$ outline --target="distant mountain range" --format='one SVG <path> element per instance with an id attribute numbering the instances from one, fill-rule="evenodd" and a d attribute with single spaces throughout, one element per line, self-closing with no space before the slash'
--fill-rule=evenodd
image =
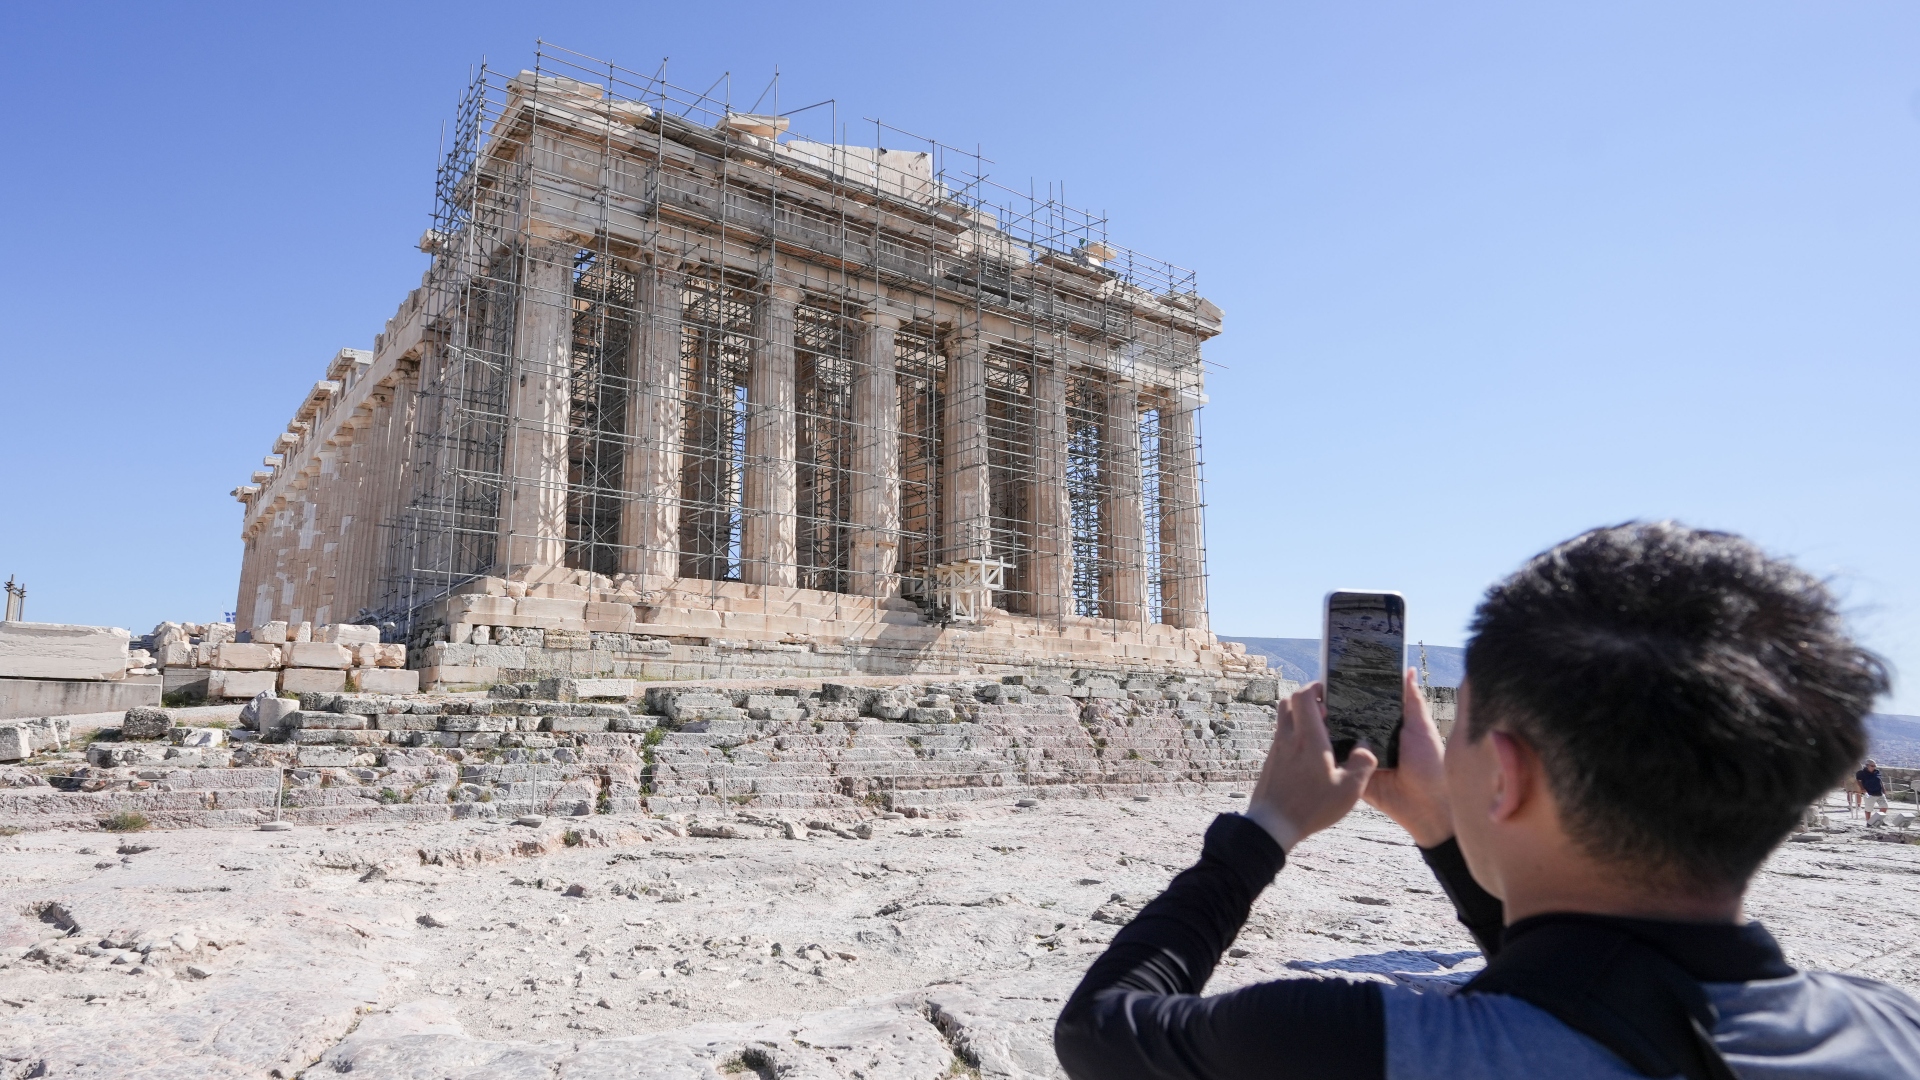
<path id="1" fill-rule="evenodd" d="M 1221 640 L 1245 644 L 1248 653 L 1265 657 L 1269 668 L 1284 678 L 1303 683 L 1319 678 L 1319 639 L 1228 637 L 1222 636 Z M 1427 645 L 1425 649 L 1430 684 L 1441 686 L 1458 686 L 1464 675 L 1464 648 Z M 1408 666 L 1419 667 L 1421 650 L 1415 643 L 1408 643 Z"/>
<path id="2" fill-rule="evenodd" d="M 1920 717 L 1889 714 L 1871 714 L 1867 720 L 1870 742 L 1870 752 L 1878 764 L 1899 768 L 1920 768 Z"/>
<path id="3" fill-rule="evenodd" d="M 1920 768 L 1920 717 L 1890 714 L 1872 714 L 1867 719 L 1871 755 L 1882 765 L 1898 768 Z M 1269 668 L 1283 678 L 1303 683 L 1319 678 L 1319 639 L 1231 637 L 1222 636 L 1221 640 L 1245 644 L 1248 653 L 1265 657 Z M 1434 685 L 1458 686 L 1464 675 L 1465 652 L 1463 648 L 1428 645 L 1426 650 L 1430 682 Z M 1419 647 L 1409 644 L 1409 666 L 1419 666 Z"/>

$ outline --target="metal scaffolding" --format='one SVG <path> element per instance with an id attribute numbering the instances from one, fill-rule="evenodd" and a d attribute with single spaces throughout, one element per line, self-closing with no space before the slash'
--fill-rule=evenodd
<path id="1" fill-rule="evenodd" d="M 786 113 L 735 108 L 727 78 L 700 92 L 542 43 L 529 72 L 478 71 L 456 109 L 422 249 L 433 255 L 421 298 L 427 335 L 408 384 L 410 445 L 387 513 L 369 610 L 407 630 L 416 614 L 480 576 L 562 566 L 613 586 L 736 580 L 838 593 L 889 591 L 939 609 L 961 574 L 1008 613 L 1058 621 L 1078 617 L 1205 627 L 1204 550 L 1201 544 L 1200 344 L 1219 329 L 1190 272 L 1111 244 L 1104 218 L 1066 205 L 1055 189 L 1016 191 L 988 179 L 985 159 L 872 121 L 844 124 L 833 101 Z"/>

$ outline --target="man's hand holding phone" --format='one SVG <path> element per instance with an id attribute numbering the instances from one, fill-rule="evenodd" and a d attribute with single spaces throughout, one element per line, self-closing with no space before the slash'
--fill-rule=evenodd
<path id="1" fill-rule="evenodd" d="M 1399 739 L 1399 756 L 1396 768 L 1375 770 L 1370 776 L 1362 797 L 1406 830 L 1418 846 L 1429 849 L 1454 836 L 1445 773 L 1444 746 L 1413 669 L 1405 671 L 1403 681 L 1403 719 Z"/>
<path id="2" fill-rule="evenodd" d="M 1404 828 L 1420 847 L 1433 847 L 1452 837 L 1453 829 L 1444 773 L 1444 747 L 1414 673 L 1407 670 L 1403 684 L 1403 724 L 1399 739 L 1399 760 L 1396 769 L 1379 769 L 1374 754 L 1363 746 L 1352 751 L 1344 763 L 1336 763 L 1325 722 L 1322 685 L 1313 683 L 1276 705 L 1277 722 L 1274 739 L 1244 815 L 1261 825 L 1286 852 L 1302 839 L 1341 820 L 1361 796 Z"/>
<path id="3" fill-rule="evenodd" d="M 1273 740 L 1244 815 L 1262 826 L 1283 850 L 1289 852 L 1302 839 L 1337 822 L 1356 804 L 1376 766 L 1376 757 L 1367 748 L 1355 748 L 1342 763 L 1337 763 L 1326 727 L 1321 683 L 1312 683 L 1276 705 L 1277 722 Z"/>

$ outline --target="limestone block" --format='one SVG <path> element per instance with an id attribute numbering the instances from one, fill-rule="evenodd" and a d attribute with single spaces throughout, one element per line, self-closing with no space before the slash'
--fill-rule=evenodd
<path id="1" fill-rule="evenodd" d="M 346 645 L 377 644 L 380 638 L 380 632 L 377 626 L 353 624 L 328 624 L 320 629 L 314 640 Z"/>
<path id="2" fill-rule="evenodd" d="M 166 737 L 173 726 L 172 716 L 164 709 L 151 707 L 137 707 L 125 711 L 120 728 L 122 739 L 157 739 Z"/>
<path id="3" fill-rule="evenodd" d="M 309 642 L 314 640 L 312 632 L 313 628 L 312 623 L 308 621 L 303 621 L 290 627 L 289 640 L 295 642 Z"/>
<path id="4" fill-rule="evenodd" d="M 162 670 L 162 694 L 181 694 L 192 697 L 201 698 L 207 697 L 206 685 L 209 672 L 205 667 L 182 666 Z"/>
<path id="5" fill-rule="evenodd" d="M 331 668 L 305 667 L 291 667 L 280 670 L 279 690 L 297 693 L 321 692 L 326 693 L 337 693 L 345 690 L 346 670 Z"/>
<path id="6" fill-rule="evenodd" d="M 227 731 L 219 728 L 174 728 L 170 734 L 173 745 L 194 749 L 210 749 L 227 745 Z"/>
<path id="7" fill-rule="evenodd" d="M 129 655 L 130 633 L 125 629 L 52 623 L 0 622 L 0 677 L 81 680 L 118 680 L 125 677 Z"/>
<path id="8" fill-rule="evenodd" d="M 254 628 L 251 638 L 254 643 L 265 644 L 278 644 L 285 643 L 288 639 L 288 624 L 283 621 L 271 621 Z"/>
<path id="9" fill-rule="evenodd" d="M 350 674 L 355 685 L 362 693 L 410 694 L 420 692 L 420 671 L 404 669 L 355 667 Z"/>
<path id="10" fill-rule="evenodd" d="M 32 741 L 30 732 L 22 725 L 16 724 L 0 725 L 0 762 L 17 762 L 31 755 L 32 751 Z"/>
<path id="11" fill-rule="evenodd" d="M 404 643 L 375 644 L 377 666 L 384 668 L 405 668 L 407 663 L 407 647 Z"/>
<path id="12" fill-rule="evenodd" d="M 554 669 L 567 672 L 579 678 L 595 678 L 615 675 L 614 653 L 585 649 L 567 651 L 556 654 L 547 654 L 550 659 L 556 659 L 560 662 L 552 665 Z"/>
<path id="13" fill-rule="evenodd" d="M 194 666 L 194 647 L 183 641 L 174 641 L 158 646 L 158 664 L 164 668 Z"/>
<path id="14" fill-rule="evenodd" d="M 441 731 L 457 733 L 490 732 L 505 732 L 510 720 L 505 717 L 478 715 L 450 715 L 437 718 L 436 728 Z"/>
<path id="15" fill-rule="evenodd" d="M 733 702 L 729 695 L 693 690 L 650 690 L 647 695 L 649 706 L 678 722 L 684 719 L 692 711 L 708 709 L 732 708 Z"/>
<path id="16" fill-rule="evenodd" d="M 291 699 L 272 696 L 258 700 L 254 721 L 255 729 L 264 737 L 276 735 L 287 728 L 289 717 L 299 710 L 300 703 Z M 300 674 L 323 676 L 330 673 L 314 671 L 310 669 Z M 344 675 L 339 675 L 340 682 L 344 683 Z"/>
<path id="17" fill-rule="evenodd" d="M 528 648 L 521 646 L 507 645 L 474 646 L 475 652 L 472 661 L 472 666 L 511 669 L 522 669 L 528 667 Z"/>
<path id="18" fill-rule="evenodd" d="M 203 643 L 216 644 L 234 640 L 236 635 L 236 628 L 234 623 L 212 623 L 203 627 L 202 638 Z"/>
<path id="19" fill-rule="evenodd" d="M 590 620 L 634 621 L 634 608 L 632 604 L 589 601 L 584 612 L 585 617 Z"/>
<path id="20" fill-rule="evenodd" d="M 352 746 L 371 746 L 383 743 L 386 738 L 385 733 L 375 730 L 301 729 L 291 733 L 287 740 L 297 745 Z"/>
<path id="21" fill-rule="evenodd" d="M 477 655 L 477 648 L 474 644 L 452 643 L 436 643 L 426 647 L 422 654 L 422 666 L 427 667 L 458 666 L 472 666 Z"/>
<path id="22" fill-rule="evenodd" d="M 263 644 L 222 643 L 214 648 L 211 666 L 216 669 L 232 671 L 261 671 L 279 666 L 281 653 L 278 646 Z"/>
<path id="23" fill-rule="evenodd" d="M 297 668 L 344 669 L 353 666 L 354 657 L 345 646 L 333 643 L 308 641 L 290 644 L 287 648 L 287 666 Z"/>
<path id="24" fill-rule="evenodd" d="M 422 685 L 464 686 L 469 685 L 489 685 L 498 681 L 500 677 L 500 669 L 496 667 L 480 666 L 449 666 L 428 666 L 421 670 Z"/>
<path id="25" fill-rule="evenodd" d="M 514 615 L 540 620 L 541 625 L 581 624 L 585 617 L 586 602 L 582 600 L 571 600 L 535 597 L 526 597 L 514 601 Z"/>
<path id="26" fill-rule="evenodd" d="M 503 595 L 469 595 L 451 597 L 448 601 L 449 620 L 457 619 L 470 623 L 489 623 L 496 617 L 510 616 L 515 614 L 517 600 Z"/>
<path id="27" fill-rule="evenodd" d="M 569 696 L 574 700 L 605 698 L 629 699 L 636 695 L 636 683 L 634 679 L 611 678 L 569 680 L 570 686 Z"/>
<path id="28" fill-rule="evenodd" d="M 14 721 L 13 725 L 20 727 L 25 734 L 26 749 L 28 754 L 55 750 L 63 750 L 71 740 L 71 722 L 63 717 L 41 717 Z"/>
<path id="29" fill-rule="evenodd" d="M 527 596 L 537 598 L 547 598 L 585 602 L 589 592 L 582 586 L 564 580 L 545 583 L 528 583 Z"/>
<path id="30" fill-rule="evenodd" d="M 209 673 L 207 696 L 211 698 L 248 699 L 262 692 L 273 693 L 277 688 L 278 673 L 273 670 L 239 670 L 217 669 Z M 222 644 L 221 648 L 230 647 Z"/>
<path id="31" fill-rule="evenodd" d="M 701 608 L 690 608 L 661 613 L 667 616 L 657 621 L 676 627 L 704 629 L 719 629 L 722 625 L 722 612 Z M 656 632 L 674 634 L 678 633 L 669 629 Z"/>
<path id="32" fill-rule="evenodd" d="M 292 730 L 365 730 L 372 726 L 365 715 L 353 713 L 339 713 L 328 711 L 312 711 L 298 710 L 286 716 L 284 726 Z"/>
<path id="33" fill-rule="evenodd" d="M 1279 688 L 1277 679 L 1254 679 L 1249 682 L 1240 694 L 1240 699 L 1251 704 L 1268 705 L 1275 703 Z"/>

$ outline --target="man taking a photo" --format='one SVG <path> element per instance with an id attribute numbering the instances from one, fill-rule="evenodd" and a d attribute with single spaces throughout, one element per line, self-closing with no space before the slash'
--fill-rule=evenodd
<path id="1" fill-rule="evenodd" d="M 1765 928 L 1744 919 L 1743 894 L 1764 859 L 1866 748 L 1862 718 L 1888 683 L 1883 665 L 1848 639 L 1829 592 L 1814 578 L 1737 537 L 1665 524 L 1632 524 L 1590 532 L 1542 554 L 1488 593 L 1474 620 L 1457 722 L 1444 749 L 1409 671 L 1398 769 L 1381 771 L 1365 749 L 1335 764 L 1316 684 L 1278 706 L 1275 738 L 1245 815 L 1221 815 L 1208 830 L 1200 859 L 1120 932 L 1063 1008 L 1055 1033 L 1057 1055 L 1074 1080 L 1140 1077 L 1285 1080 L 1665 1077 L 1920 1078 L 1920 1003 L 1869 979 L 1794 970 Z M 1487 969 L 1455 994 L 1338 980 L 1286 979 L 1211 997 L 1198 996 L 1258 896 L 1300 841 L 1340 820 L 1362 795 L 1408 831 L 1488 958 Z"/>

